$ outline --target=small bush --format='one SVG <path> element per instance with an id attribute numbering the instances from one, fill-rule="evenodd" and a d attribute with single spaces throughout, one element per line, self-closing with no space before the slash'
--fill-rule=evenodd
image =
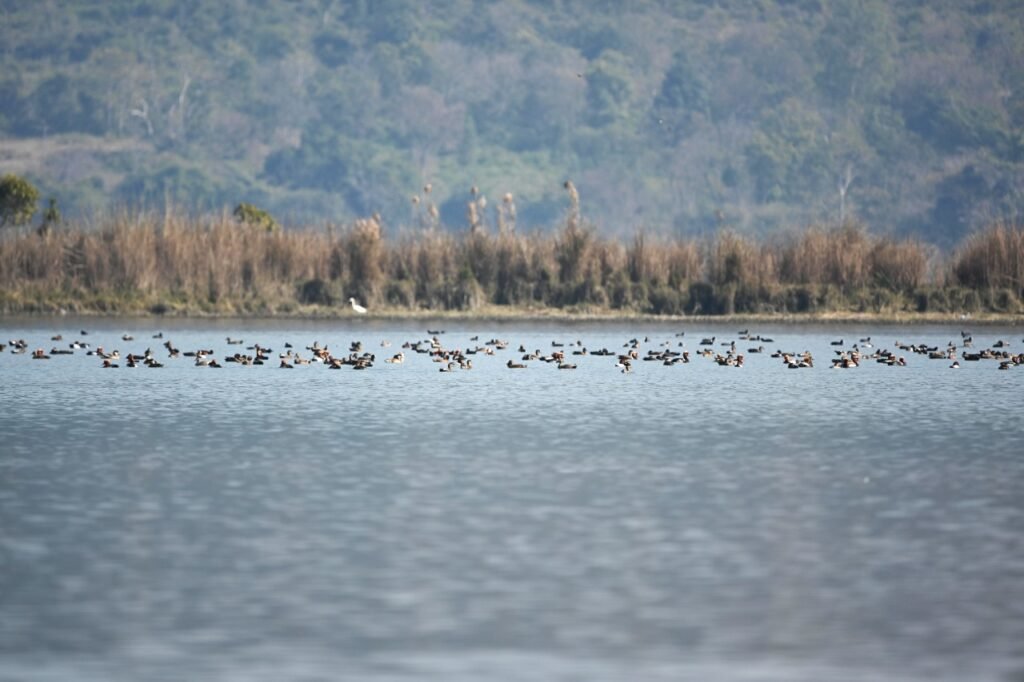
<path id="1" fill-rule="evenodd" d="M 13 174 L 7 174 L 0 177 L 0 227 L 8 225 L 23 225 L 30 222 L 35 212 L 39 194 L 37 189 L 25 179 Z"/>
<path id="2" fill-rule="evenodd" d="M 1019 308 L 1017 298 L 1011 290 L 1004 288 L 994 289 L 988 292 L 987 308 L 996 312 L 1007 313 L 1014 312 Z"/>
<path id="3" fill-rule="evenodd" d="M 339 299 L 335 292 L 331 283 L 319 278 L 315 278 L 303 282 L 299 287 L 297 298 L 300 303 L 308 305 L 315 305 L 332 306 L 336 304 Z"/>
<path id="4" fill-rule="evenodd" d="M 961 307 L 963 311 L 972 313 L 980 311 L 981 306 L 981 299 L 977 291 L 970 289 L 965 291 L 961 301 Z"/>
<path id="5" fill-rule="evenodd" d="M 648 312 L 659 315 L 679 315 L 684 312 L 686 301 L 684 295 L 677 289 L 667 286 L 659 286 L 651 289 L 648 294 L 649 304 L 647 310 Z"/>
<path id="6" fill-rule="evenodd" d="M 233 214 L 238 221 L 243 224 L 270 232 L 278 230 L 279 226 L 276 220 L 266 211 L 251 204 L 245 203 L 239 203 L 234 210 Z"/>
<path id="7" fill-rule="evenodd" d="M 932 289 L 919 289 L 914 292 L 914 308 L 917 312 L 926 313 L 948 312 L 957 307 L 950 304 L 951 294 L 955 294 L 955 290 L 951 292 L 944 289 L 936 288 Z"/>
<path id="8" fill-rule="evenodd" d="M 790 288 L 787 293 L 786 310 L 790 312 L 799 313 L 807 313 L 812 312 L 815 308 L 816 297 L 813 291 L 809 287 L 803 286 Z"/>
<path id="9" fill-rule="evenodd" d="M 702 314 L 706 315 L 711 314 L 715 314 L 716 303 L 714 286 L 705 282 L 692 282 L 689 288 L 689 313 L 695 315 Z"/>
<path id="10" fill-rule="evenodd" d="M 448 288 L 445 297 L 445 302 L 447 309 L 467 311 L 476 309 L 482 306 L 485 300 L 483 290 L 473 277 L 461 278 L 457 283 Z"/>
<path id="11" fill-rule="evenodd" d="M 410 308 L 414 307 L 416 298 L 415 295 L 416 286 L 413 282 L 407 279 L 392 280 L 385 289 L 384 296 L 388 304 L 393 306 L 405 308 Z"/>

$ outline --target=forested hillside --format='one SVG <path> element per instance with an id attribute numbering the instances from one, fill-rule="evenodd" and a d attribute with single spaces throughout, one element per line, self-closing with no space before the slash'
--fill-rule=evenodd
<path id="1" fill-rule="evenodd" d="M 107 208 L 175 206 L 198 212 L 228 210 L 242 200 L 265 208 L 285 223 L 344 222 L 379 211 L 386 229 L 433 221 L 429 207 L 437 206 L 441 225 L 464 230 L 471 185 L 490 200 L 483 219 L 494 230 L 497 206 L 512 193 L 518 230 L 545 229 L 565 215 L 564 179 L 572 178 L 581 196 L 583 218 L 606 234 L 631 234 L 638 228 L 669 234 L 702 234 L 724 224 L 746 233 L 765 233 L 855 217 L 879 233 L 916 234 L 944 246 L 994 218 L 1018 218 L 1024 205 L 1024 3 L 1016 0 L 848 0 L 601 1 L 597 0 L 316 0 L 0 0 L 0 172 L 21 173 L 58 201 L 65 215 L 92 215 Z M 418 203 L 410 201 L 429 182 L 433 190 Z"/>

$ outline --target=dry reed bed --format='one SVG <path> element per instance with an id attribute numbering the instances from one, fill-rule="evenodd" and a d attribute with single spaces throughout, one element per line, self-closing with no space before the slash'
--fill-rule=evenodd
<path id="1" fill-rule="evenodd" d="M 1002 222 L 969 237 L 948 256 L 921 242 L 876 236 L 853 224 L 836 229 L 812 228 L 785 238 L 757 241 L 726 230 L 708 239 L 665 239 L 639 233 L 628 243 L 599 237 L 573 213 L 558 233 L 522 235 L 508 229 L 494 236 L 477 229 L 455 235 L 434 229 L 385 237 L 375 219 L 360 220 L 350 227 L 267 232 L 249 228 L 226 216 L 203 219 L 147 215 L 118 217 L 99 224 L 71 226 L 42 235 L 32 233 L 6 234 L 0 241 L 0 307 L 8 312 L 66 309 L 111 312 L 285 313 L 329 309 L 354 296 L 373 307 L 394 309 L 471 310 L 497 305 L 582 311 L 615 310 L 659 314 L 711 314 L 821 312 L 1021 312 L 1024 295 L 1024 229 Z"/>

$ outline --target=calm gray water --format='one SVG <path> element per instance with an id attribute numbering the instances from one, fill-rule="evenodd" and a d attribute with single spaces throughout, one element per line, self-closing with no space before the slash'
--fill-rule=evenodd
<path id="1" fill-rule="evenodd" d="M 871 336 L 876 349 L 907 343 L 959 343 L 960 327 L 764 326 L 750 331 L 775 338 L 766 348 L 814 352 L 816 368 L 792 371 L 767 355 L 749 355 L 743 369 L 723 368 L 702 357 L 672 368 L 638 361 L 630 376 L 617 371 L 614 358 L 582 357 L 573 373 L 535 362 L 520 372 L 503 367 L 520 343 L 550 352 L 553 339 L 620 351 L 626 339 L 649 336 L 641 351 L 666 341 L 695 351 L 701 336 L 736 339 L 735 325 L 445 323 L 444 345 L 464 348 L 497 336 L 513 344 L 493 357 L 476 356 L 474 370 L 443 374 L 426 356 L 412 353 L 401 367 L 381 362 L 406 340 L 427 339 L 427 323 L 0 319 L 0 342 L 20 338 L 46 350 L 79 339 L 126 353 L 152 347 L 164 360 L 158 329 L 180 349 L 213 348 L 218 359 L 241 348 L 225 344 L 228 334 L 281 351 L 288 340 L 300 351 L 315 341 L 342 352 L 357 338 L 379 357 L 370 371 L 327 371 L 323 366 L 198 368 L 185 358 L 165 361 L 167 367 L 107 370 L 83 352 L 42 362 L 3 351 L 0 371 L 0 680 L 245 680 L 727 680 L 1024 680 L 1024 367 L 1000 372 L 995 362 L 965 363 L 961 370 L 905 352 L 910 366 L 829 370 L 830 340 Z M 1024 351 L 1021 328 L 975 328 L 975 349 L 1005 338 L 1014 352 Z"/>

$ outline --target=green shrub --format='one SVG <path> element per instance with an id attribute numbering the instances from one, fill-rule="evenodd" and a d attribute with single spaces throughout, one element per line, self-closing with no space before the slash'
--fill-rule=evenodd
<path id="1" fill-rule="evenodd" d="M 649 303 L 647 310 L 651 313 L 659 315 L 679 315 L 683 313 L 685 308 L 685 297 L 679 290 L 672 287 L 663 285 L 651 288 L 648 295 Z"/>
<path id="2" fill-rule="evenodd" d="M 798 286 L 789 289 L 787 297 L 786 310 L 790 312 L 801 313 L 807 313 L 812 312 L 815 308 L 816 297 L 812 289 L 806 286 Z"/>
<path id="3" fill-rule="evenodd" d="M 991 290 L 987 292 L 987 303 L 986 308 L 993 311 L 1004 313 L 1015 312 L 1018 308 L 1018 301 L 1012 290 L 1004 288 L 1000 288 Z"/>
<path id="4" fill-rule="evenodd" d="M 23 225 L 30 222 L 35 212 L 39 194 L 37 189 L 25 179 L 13 174 L 6 174 L 0 178 L 0 227 L 11 225 Z"/>
<path id="5" fill-rule="evenodd" d="M 393 280 L 387 284 L 384 294 L 385 299 L 389 305 L 406 308 L 410 308 L 414 307 L 416 298 L 415 293 L 416 288 L 415 283 L 407 279 Z"/>
<path id="6" fill-rule="evenodd" d="M 716 314 L 733 315 L 736 311 L 736 296 L 738 289 L 736 282 L 729 282 L 729 283 L 716 287 L 714 299 L 714 307 L 711 313 Z"/>
<path id="7" fill-rule="evenodd" d="M 929 289 L 919 289 L 914 292 L 914 308 L 918 313 L 930 312 L 934 313 L 941 312 L 948 312 L 958 307 L 951 304 L 951 299 L 959 296 L 960 292 L 957 290 L 949 290 L 942 288 L 931 288 Z"/>
<path id="8" fill-rule="evenodd" d="M 458 279 L 460 281 L 446 287 L 444 302 L 447 309 L 467 311 L 479 308 L 486 300 L 484 293 L 478 282 L 472 277 Z"/>
<path id="9" fill-rule="evenodd" d="M 319 278 L 315 278 L 306 281 L 299 286 L 297 297 L 300 303 L 310 305 L 317 305 L 332 306 L 336 304 L 339 299 L 331 283 Z"/>
<path id="10" fill-rule="evenodd" d="M 280 229 L 276 220 L 266 211 L 251 204 L 245 203 L 239 203 L 234 210 L 233 214 L 237 220 L 241 223 L 270 232 Z"/>
<path id="11" fill-rule="evenodd" d="M 973 313 L 979 311 L 981 307 L 981 299 L 976 290 L 969 289 L 964 291 L 961 301 L 961 309 L 965 312 L 969 312 Z"/>

